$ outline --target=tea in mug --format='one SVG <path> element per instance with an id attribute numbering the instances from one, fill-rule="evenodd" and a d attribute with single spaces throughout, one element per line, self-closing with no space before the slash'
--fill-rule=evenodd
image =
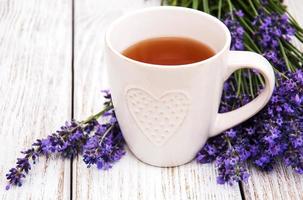
<path id="1" fill-rule="evenodd" d="M 196 40 L 188 38 L 182 37 L 159 37 L 143 40 L 132 45 L 126 49 L 122 53 L 123 55 L 134 60 L 142 62 L 151 64 L 164 65 L 180 65 L 189 64 L 205 60 L 215 55 L 215 52 L 208 46 Z"/>

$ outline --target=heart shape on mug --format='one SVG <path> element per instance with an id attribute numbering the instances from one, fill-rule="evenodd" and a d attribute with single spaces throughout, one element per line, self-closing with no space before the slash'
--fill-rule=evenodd
<path id="1" fill-rule="evenodd" d="M 142 89 L 136 88 L 131 88 L 126 91 L 126 96 L 128 107 L 132 116 L 135 120 L 138 126 L 147 138 L 155 145 L 160 146 L 167 142 L 172 135 L 174 134 L 184 121 L 188 111 L 189 105 L 189 100 L 188 96 L 184 93 L 180 91 L 170 91 L 165 93 L 158 98 L 155 97 L 146 91 Z"/>

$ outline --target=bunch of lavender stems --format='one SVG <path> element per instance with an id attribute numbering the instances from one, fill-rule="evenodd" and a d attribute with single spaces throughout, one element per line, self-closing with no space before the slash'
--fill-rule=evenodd
<path id="1" fill-rule="evenodd" d="M 240 181 L 247 182 L 249 175 L 247 164 L 251 163 L 259 169 L 266 171 L 272 171 L 277 160 L 281 160 L 284 165 L 293 169 L 296 173 L 303 174 L 303 71 L 303 53 L 292 43 L 295 38 L 302 46 L 303 40 L 303 29 L 289 12 L 283 2 L 279 0 L 205 0 L 164 0 L 161 4 L 187 7 L 199 10 L 210 14 L 221 20 L 230 29 L 232 40 L 231 49 L 252 51 L 262 55 L 269 60 L 273 67 L 276 75 L 276 86 L 274 93 L 267 106 L 250 119 L 218 136 L 209 139 L 206 144 L 197 155 L 197 162 L 202 163 L 215 162 L 218 172 L 217 182 L 221 184 L 233 184 Z M 248 103 L 261 91 L 264 85 L 263 79 L 258 72 L 243 69 L 236 72 L 225 82 L 220 112 L 228 112 Z"/>

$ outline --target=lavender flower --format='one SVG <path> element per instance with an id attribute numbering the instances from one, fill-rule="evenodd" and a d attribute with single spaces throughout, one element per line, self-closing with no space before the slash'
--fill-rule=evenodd
<path id="1" fill-rule="evenodd" d="M 287 79 L 281 76 L 277 79 L 278 85 L 275 89 L 273 96 L 267 106 L 255 116 L 243 123 L 227 131 L 223 134 L 210 139 L 197 155 L 197 161 L 203 163 L 215 161 L 217 167 L 219 171 L 218 183 L 227 183 L 231 184 L 236 181 L 247 181 L 248 175 L 244 163 L 251 162 L 260 169 L 267 171 L 273 170 L 276 159 L 281 157 L 286 166 L 292 167 L 296 173 L 303 174 L 303 111 L 303 71 L 299 71 L 286 73 Z M 222 99 L 225 103 L 220 106 L 220 111 L 225 112 L 236 108 L 247 103 L 247 100 L 251 98 L 246 95 L 236 96 L 231 86 L 234 80 L 232 78 L 224 87 L 224 94 Z M 234 161 L 236 168 L 232 168 Z"/>
<path id="2" fill-rule="evenodd" d="M 255 36 L 256 40 L 260 46 L 262 50 L 263 54 L 274 66 L 278 68 L 278 70 L 286 71 L 286 65 L 285 60 L 281 59 L 283 58 L 282 54 L 280 50 L 281 41 L 290 41 L 291 37 L 295 35 L 295 29 L 290 25 L 287 14 L 280 15 L 276 13 L 270 14 L 265 14 L 265 12 L 261 10 L 259 15 L 254 19 L 252 23 L 256 29 Z"/>
<path id="3" fill-rule="evenodd" d="M 203 164 L 205 163 L 209 163 L 215 161 L 217 157 L 218 156 L 223 152 L 227 150 L 228 146 L 227 140 L 225 140 L 225 137 L 222 133 L 221 135 L 209 139 L 208 141 L 197 155 L 196 158 L 198 162 Z"/>
<path id="4" fill-rule="evenodd" d="M 111 168 L 113 163 L 120 159 L 125 153 L 124 148 L 124 140 L 120 129 L 116 119 L 114 111 L 109 111 L 106 115 L 111 117 L 106 124 L 99 125 L 94 135 L 88 139 L 86 143 L 83 148 L 84 149 L 83 156 L 83 160 L 89 168 L 90 166 L 96 164 L 98 169 L 107 169 Z"/>
<path id="5" fill-rule="evenodd" d="M 267 5 L 268 4 L 268 0 L 260 0 L 261 4 L 263 5 Z"/>
<path id="6" fill-rule="evenodd" d="M 234 50 L 244 50 L 244 40 L 243 42 L 244 32 L 245 32 L 243 28 L 240 24 L 236 19 L 232 19 L 231 15 L 227 15 L 227 16 L 223 21 L 230 31 L 232 39 L 231 44 L 231 49 Z M 236 16 L 241 17 L 243 17 L 244 13 L 240 10 L 235 12 Z"/>
<path id="7" fill-rule="evenodd" d="M 249 175 L 248 171 L 247 170 L 244 165 L 244 163 L 241 159 L 237 151 L 233 147 L 229 147 L 225 153 L 219 155 L 216 160 L 216 166 L 219 172 L 219 174 L 217 178 L 217 182 L 220 184 L 228 183 L 228 184 L 232 185 L 236 182 L 240 181 L 241 180 L 245 182 L 247 182 Z"/>
<path id="8" fill-rule="evenodd" d="M 124 147 L 124 141 L 112 106 L 110 93 L 108 91 L 104 91 L 105 96 L 104 110 L 96 114 L 81 122 L 74 121 L 68 122 L 57 131 L 45 138 L 36 140 L 28 150 L 20 152 L 25 156 L 17 159 L 16 167 L 10 169 L 6 176 L 8 183 L 6 187 L 7 191 L 13 185 L 21 186 L 24 179 L 31 169 L 31 162 L 35 164 L 39 156 L 48 156 L 52 154 L 57 154 L 65 158 L 71 159 L 78 155 L 83 153 L 84 160 L 89 166 L 92 164 L 97 164 L 98 169 L 107 169 L 112 166 L 113 163 L 120 159 L 125 154 Z M 101 124 L 96 120 L 101 117 L 103 121 L 105 117 L 110 123 Z M 93 155 L 96 155 L 94 160 Z"/>

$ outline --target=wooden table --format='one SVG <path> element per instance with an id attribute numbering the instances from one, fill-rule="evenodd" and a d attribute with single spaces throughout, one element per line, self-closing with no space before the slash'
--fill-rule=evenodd
<path id="1" fill-rule="evenodd" d="M 48 160 L 41 158 L 26 180 L 23 188 L 15 188 L 5 192 L 4 188 L 6 183 L 5 174 L 10 167 L 14 166 L 16 157 L 20 156 L 19 151 L 29 146 L 35 139 L 44 137 L 71 118 L 82 119 L 99 110 L 102 106 L 102 97 L 99 91 L 103 88 L 107 88 L 107 80 L 104 71 L 103 53 L 104 49 L 104 33 L 110 23 L 127 12 L 145 7 L 159 5 L 159 0 L 4 0 L 0 0 L 0 153 L 0 178 L 1 188 L 0 197 L 7 200 L 18 199 L 76 199 L 80 200 L 103 199 L 107 200 L 164 199 L 196 199 L 200 200 L 205 199 L 236 200 L 243 199 L 284 200 L 303 200 L 303 176 L 296 175 L 291 170 L 279 165 L 274 172 L 268 174 L 251 168 L 251 177 L 248 184 L 243 184 L 231 186 L 216 184 L 216 170 L 213 164 L 200 165 L 194 162 L 180 167 L 172 168 L 157 168 L 146 165 L 135 159 L 133 155 L 129 153 L 109 171 L 98 171 L 95 167 L 87 169 L 80 157 L 72 161 L 49 158 Z M 289 0 L 288 4 L 291 12 L 303 25 L 303 7 L 302 0 Z"/>

